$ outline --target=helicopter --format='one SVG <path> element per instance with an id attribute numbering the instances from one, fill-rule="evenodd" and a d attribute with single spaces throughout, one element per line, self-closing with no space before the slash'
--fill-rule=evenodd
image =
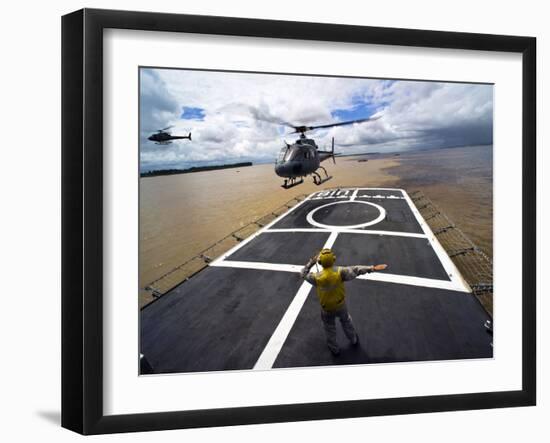
<path id="1" fill-rule="evenodd" d="M 191 142 L 191 132 L 186 136 L 174 136 L 169 132 L 167 130 L 173 127 L 171 126 L 165 128 L 157 130 L 157 132 L 148 137 L 148 140 L 153 141 L 157 144 L 164 145 L 172 143 L 172 140 L 183 139 L 189 139 Z"/>
<path id="2" fill-rule="evenodd" d="M 332 150 L 328 151 L 320 150 L 314 140 L 306 137 L 305 133 L 309 131 L 324 128 L 334 127 L 366 122 L 377 120 L 380 116 L 316 126 L 297 126 L 284 122 L 279 122 L 285 125 L 293 128 L 295 130 L 291 134 L 300 133 L 299 137 L 292 145 L 285 141 L 285 145 L 281 150 L 276 160 L 275 167 L 275 173 L 279 176 L 284 178 L 284 182 L 281 186 L 286 189 L 296 186 L 304 182 L 304 177 L 312 174 L 314 184 L 319 185 L 326 182 L 332 178 L 321 164 L 325 159 L 332 158 L 335 164 L 334 141 L 334 136 L 332 139 Z M 320 168 L 324 173 L 324 178 L 317 172 Z"/>

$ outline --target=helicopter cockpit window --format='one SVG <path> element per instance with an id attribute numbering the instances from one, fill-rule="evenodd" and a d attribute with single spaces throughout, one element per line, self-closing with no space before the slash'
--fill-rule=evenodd
<path id="1" fill-rule="evenodd" d="M 278 163 L 289 161 L 295 159 L 296 155 L 296 150 L 291 148 L 283 147 L 279 153 L 277 160 Z"/>
<path id="2" fill-rule="evenodd" d="M 278 157 L 277 158 L 277 163 L 280 163 L 289 161 L 299 159 L 301 155 L 301 150 L 296 148 L 291 148 L 283 147 L 279 153 Z"/>
<path id="3" fill-rule="evenodd" d="M 297 150 L 293 149 L 288 149 L 285 154 L 284 159 L 284 161 L 288 161 L 293 160 L 296 156 Z"/>

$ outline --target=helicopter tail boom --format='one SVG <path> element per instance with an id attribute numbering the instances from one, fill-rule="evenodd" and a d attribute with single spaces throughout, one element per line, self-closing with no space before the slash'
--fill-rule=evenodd
<path id="1" fill-rule="evenodd" d="M 331 158 L 333 159 L 333 163 L 337 163 L 335 162 L 334 143 L 334 136 L 332 139 L 332 150 L 330 151 L 324 151 L 318 150 L 318 152 L 320 155 L 320 161 L 323 161 L 329 158 Z"/>
<path id="2" fill-rule="evenodd" d="M 189 139 L 190 141 L 192 140 L 191 137 L 191 132 L 186 136 L 171 136 L 171 139 Z"/>

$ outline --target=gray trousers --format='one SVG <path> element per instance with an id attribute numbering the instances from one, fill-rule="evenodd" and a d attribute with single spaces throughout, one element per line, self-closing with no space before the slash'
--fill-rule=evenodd
<path id="1" fill-rule="evenodd" d="M 323 323 L 328 347 L 334 352 L 338 352 L 339 349 L 336 338 L 336 323 L 335 321 L 337 317 L 339 318 L 343 329 L 346 336 L 350 342 L 354 342 L 357 338 L 357 334 L 353 325 L 351 316 L 349 314 L 345 303 L 342 307 L 335 311 L 331 312 L 325 311 L 321 308 L 321 316 Z"/>

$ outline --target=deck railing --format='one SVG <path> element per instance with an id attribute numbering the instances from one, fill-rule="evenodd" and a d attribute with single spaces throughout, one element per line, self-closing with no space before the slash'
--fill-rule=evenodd
<path id="1" fill-rule="evenodd" d="M 145 306 L 155 299 L 160 297 L 175 287 L 187 280 L 206 267 L 208 263 L 229 250 L 237 244 L 271 222 L 307 197 L 306 193 L 293 198 L 270 213 L 251 222 L 227 235 L 189 259 L 173 267 L 169 270 L 144 286 L 140 291 L 140 307 Z"/>
<path id="2" fill-rule="evenodd" d="M 467 235 L 457 226 L 427 197 L 420 191 L 412 191 L 409 195 L 447 253 L 471 288 L 474 294 L 491 317 L 493 309 L 493 264 L 491 259 L 469 239 Z"/>

